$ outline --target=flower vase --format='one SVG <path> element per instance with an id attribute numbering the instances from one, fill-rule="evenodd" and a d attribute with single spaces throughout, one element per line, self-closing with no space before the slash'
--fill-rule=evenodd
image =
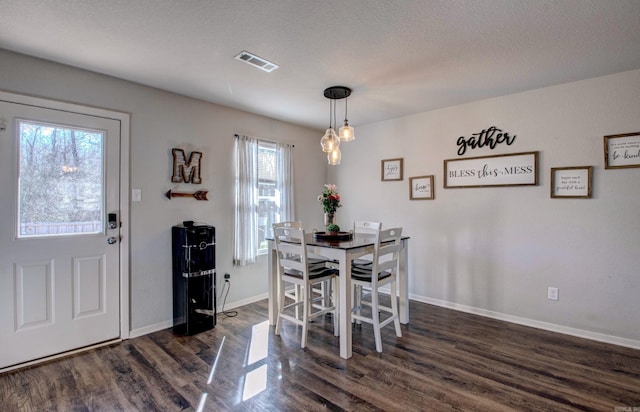
<path id="1" fill-rule="evenodd" d="M 332 224 L 335 224 L 335 213 L 333 214 L 325 213 L 324 216 L 324 223 L 325 229 L 328 225 Z"/>

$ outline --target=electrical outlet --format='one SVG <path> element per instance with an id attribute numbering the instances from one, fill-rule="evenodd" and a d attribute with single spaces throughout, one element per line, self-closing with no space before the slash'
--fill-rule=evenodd
<path id="1" fill-rule="evenodd" d="M 226 280 L 230 280 L 231 275 L 229 273 L 225 273 L 224 275 L 224 279 Z"/>
<path id="2" fill-rule="evenodd" d="M 547 296 L 549 300 L 556 300 L 556 302 L 559 298 L 559 289 L 556 287 L 548 287 L 548 294 Z"/>

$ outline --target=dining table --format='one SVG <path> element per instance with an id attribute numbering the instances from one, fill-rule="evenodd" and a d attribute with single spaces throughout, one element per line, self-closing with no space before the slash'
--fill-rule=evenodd
<path id="1" fill-rule="evenodd" d="M 352 325 L 351 311 L 353 294 L 351 290 L 351 261 L 374 252 L 374 236 L 362 234 L 350 234 L 347 239 L 342 240 L 338 239 L 318 238 L 312 233 L 305 233 L 305 239 L 308 254 L 319 255 L 337 263 L 339 274 L 338 278 L 339 284 L 339 328 L 340 356 L 346 360 L 352 356 Z M 406 325 L 409 321 L 408 278 L 408 236 L 402 236 L 397 269 L 399 296 L 399 322 Z M 269 248 L 268 259 L 268 312 L 270 325 L 275 325 L 278 311 L 278 267 L 276 246 L 273 238 L 267 238 Z"/>

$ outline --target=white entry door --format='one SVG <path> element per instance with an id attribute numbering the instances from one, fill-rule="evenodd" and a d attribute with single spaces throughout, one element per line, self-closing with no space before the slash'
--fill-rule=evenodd
<path id="1" fill-rule="evenodd" d="M 0 369 L 75 349 L 120 338 L 120 202 L 120 122 L 113 119 L 0 99 Z"/>

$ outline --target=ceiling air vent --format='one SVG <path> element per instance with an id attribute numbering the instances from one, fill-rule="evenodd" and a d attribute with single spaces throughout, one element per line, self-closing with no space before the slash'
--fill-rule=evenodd
<path id="1" fill-rule="evenodd" d="M 236 60 L 242 61 L 248 64 L 267 72 L 271 72 L 279 67 L 278 65 L 260 57 L 246 51 L 242 51 L 237 55 L 235 57 Z"/>

